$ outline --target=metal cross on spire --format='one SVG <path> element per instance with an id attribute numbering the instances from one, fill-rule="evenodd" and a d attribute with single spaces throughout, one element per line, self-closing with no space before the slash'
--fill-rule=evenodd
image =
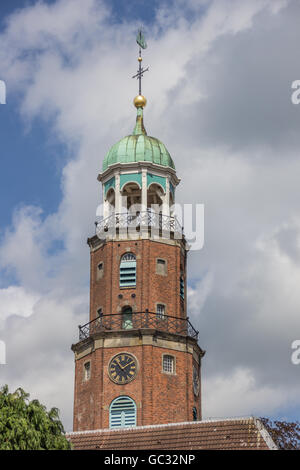
<path id="1" fill-rule="evenodd" d="M 145 49 L 147 48 L 147 44 L 145 40 L 144 35 L 141 28 L 140 28 L 137 35 L 136 41 L 139 46 L 139 55 L 138 60 L 139 64 L 139 68 L 136 75 L 135 75 L 131 78 L 137 78 L 139 81 L 139 95 L 142 95 L 141 84 L 142 79 L 143 75 L 146 71 L 149 71 L 149 66 L 148 66 L 144 69 L 142 66 L 142 62 L 141 49 Z"/>

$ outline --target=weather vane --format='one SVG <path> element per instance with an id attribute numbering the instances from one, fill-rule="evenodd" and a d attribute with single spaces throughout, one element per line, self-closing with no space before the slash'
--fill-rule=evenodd
<path id="1" fill-rule="evenodd" d="M 139 55 L 138 60 L 139 64 L 139 68 L 136 75 L 135 75 L 131 78 L 137 78 L 139 81 L 139 96 L 143 95 L 142 94 L 141 85 L 143 74 L 147 71 L 149 71 L 149 66 L 144 69 L 142 66 L 142 62 L 141 49 L 145 49 L 147 48 L 147 44 L 145 40 L 144 35 L 141 28 L 140 28 L 137 35 L 136 41 L 139 46 Z"/>

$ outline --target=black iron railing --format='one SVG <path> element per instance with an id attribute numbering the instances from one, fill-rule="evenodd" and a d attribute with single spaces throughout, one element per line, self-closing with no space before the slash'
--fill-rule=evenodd
<path id="1" fill-rule="evenodd" d="M 197 340 L 199 332 L 193 327 L 188 318 L 184 319 L 172 316 L 162 315 L 153 312 L 145 311 L 143 312 L 131 312 L 133 313 L 103 315 L 82 326 L 79 326 L 79 340 L 85 339 L 97 333 L 107 331 L 114 331 L 140 329 L 148 328 L 180 335 L 192 337 Z"/>
<path id="2" fill-rule="evenodd" d="M 169 216 L 150 210 L 133 213 L 129 212 L 119 213 L 114 213 L 104 219 L 100 217 L 97 217 L 95 222 L 96 232 L 99 238 L 105 237 L 108 235 L 113 236 L 122 233 L 129 233 L 140 232 L 144 230 L 150 231 L 154 234 L 161 232 L 165 236 L 169 233 L 171 238 L 181 239 L 183 235 L 183 229 L 179 222 L 175 216 Z"/>

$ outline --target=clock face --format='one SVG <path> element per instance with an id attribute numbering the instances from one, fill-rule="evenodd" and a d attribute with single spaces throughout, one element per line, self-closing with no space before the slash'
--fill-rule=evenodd
<path id="1" fill-rule="evenodd" d="M 135 357 L 128 353 L 120 353 L 112 358 L 109 364 L 108 371 L 110 379 L 114 382 L 118 384 L 125 384 L 133 380 L 136 376 L 138 367 L 137 366 L 137 361 Z"/>
<path id="2" fill-rule="evenodd" d="M 196 367 L 194 365 L 193 370 L 193 387 L 194 393 L 197 397 L 199 394 L 200 388 L 200 384 L 198 372 Z"/>

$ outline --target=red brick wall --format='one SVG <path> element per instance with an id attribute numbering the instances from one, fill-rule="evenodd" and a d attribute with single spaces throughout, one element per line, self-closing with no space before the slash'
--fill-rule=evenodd
<path id="1" fill-rule="evenodd" d="M 193 391 L 193 355 L 189 352 L 180 351 L 144 344 L 139 346 L 133 346 L 95 349 L 92 353 L 76 361 L 74 417 L 74 430 L 100 429 L 109 427 L 109 404 L 120 395 L 129 395 L 137 404 L 137 425 L 144 425 L 188 421 L 193 419 L 192 408 L 197 407 L 199 419 L 201 415 L 200 397 L 195 397 Z M 129 305 L 136 312 L 148 310 L 155 312 L 157 303 L 166 304 L 166 315 L 186 318 L 186 294 L 184 303 L 180 297 L 180 276 L 182 272 L 186 283 L 186 254 L 183 241 L 178 244 L 171 244 L 149 240 L 119 240 L 104 243 L 94 250 L 90 240 L 91 252 L 90 295 L 90 321 L 96 317 L 98 308 L 102 308 L 104 316 L 121 312 L 122 307 Z M 128 351 L 137 357 L 140 369 L 136 379 L 125 385 L 117 385 L 109 379 L 107 368 L 111 357 L 120 352 Z M 137 283 L 135 288 L 119 288 L 119 268 L 122 255 L 130 251 L 136 255 L 137 263 Z M 176 375 L 162 373 L 162 354 L 174 355 L 176 359 Z M 156 263 L 158 257 L 167 261 L 167 275 L 161 275 L 156 273 Z M 84 363 L 91 360 L 91 376 L 90 381 L 84 382 Z M 102 279 L 97 279 L 97 271 L 99 262 L 104 264 Z M 135 298 L 131 297 L 134 292 Z M 123 298 L 119 299 L 121 293 Z"/>
<path id="2" fill-rule="evenodd" d="M 185 269 L 185 251 L 179 246 L 170 245 L 149 240 L 125 241 L 109 241 L 96 251 L 91 251 L 90 311 L 90 321 L 96 317 L 98 308 L 102 307 L 104 314 L 111 314 L 120 312 L 123 306 L 131 306 L 134 311 L 156 311 L 156 303 L 166 304 L 166 315 L 186 317 L 186 308 L 180 297 L 180 265 L 182 265 L 184 278 L 186 280 Z M 119 269 L 121 256 L 128 251 L 134 253 L 137 258 L 137 283 L 136 288 L 119 288 Z M 156 273 L 156 258 L 164 258 L 167 262 L 167 275 L 165 276 Z M 97 281 L 97 267 L 100 262 L 104 262 L 103 278 Z M 123 295 L 122 299 L 117 298 L 119 294 Z M 135 298 L 130 297 L 134 292 Z"/>
<path id="3" fill-rule="evenodd" d="M 74 431 L 105 428 L 109 428 L 109 404 L 120 395 L 126 395 L 132 398 L 137 406 L 137 425 L 160 424 L 174 422 L 193 421 L 192 408 L 196 406 L 200 418 L 200 397 L 194 397 L 192 380 L 193 368 L 193 356 L 189 353 L 149 345 L 139 346 L 116 348 L 100 348 L 76 362 L 75 389 L 76 387 L 74 413 Z M 139 371 L 136 378 L 130 383 L 123 385 L 118 385 L 111 381 L 108 374 L 108 365 L 110 360 L 114 355 L 126 351 L 135 355 L 139 364 Z M 176 374 L 169 374 L 162 372 L 162 354 L 169 354 L 174 356 L 176 361 Z M 84 362 L 91 360 L 91 379 L 84 383 Z"/>

